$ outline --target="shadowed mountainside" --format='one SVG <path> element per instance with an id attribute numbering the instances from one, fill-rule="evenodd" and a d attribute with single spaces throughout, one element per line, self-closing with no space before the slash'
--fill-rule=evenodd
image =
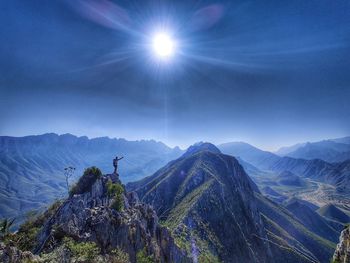
<path id="1" fill-rule="evenodd" d="M 337 243 L 339 238 L 340 233 L 339 229 L 341 229 L 341 223 L 338 228 L 333 228 L 333 226 L 328 223 L 328 221 L 321 216 L 316 212 L 302 202 L 296 199 L 292 199 L 285 206 L 288 210 L 294 214 L 309 230 L 318 235 L 335 243 Z"/>
<path id="2" fill-rule="evenodd" d="M 127 185 L 128 190 L 135 190 L 143 201 L 154 206 L 164 224 L 170 227 L 177 243 L 188 251 L 195 249 L 203 251 L 226 262 L 236 262 L 244 258 L 245 262 L 327 262 L 332 255 L 335 244 L 313 233 L 286 209 L 270 201 L 261 195 L 257 187 L 249 178 L 235 158 L 221 153 L 216 149 L 202 143 L 203 150 L 199 144 L 196 151 L 188 152 L 158 171 L 154 175 Z"/>
<path id="3" fill-rule="evenodd" d="M 328 204 L 318 209 L 317 212 L 321 215 L 331 220 L 332 220 L 343 223 L 349 223 L 350 221 L 350 217 L 341 210 L 334 205 L 332 204 Z"/>

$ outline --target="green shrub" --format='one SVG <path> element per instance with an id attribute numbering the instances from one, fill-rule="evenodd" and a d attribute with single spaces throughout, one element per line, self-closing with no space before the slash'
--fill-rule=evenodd
<path id="1" fill-rule="evenodd" d="M 136 257 L 136 262 L 139 263 L 153 263 L 156 261 L 154 261 L 152 256 L 147 256 L 147 254 L 146 249 L 144 249 L 137 252 Z"/>
<path id="2" fill-rule="evenodd" d="M 106 185 L 107 185 L 107 193 L 109 197 L 112 197 L 118 194 L 122 194 L 124 191 L 124 189 L 121 184 L 117 183 L 114 183 L 110 180 L 109 180 Z"/>
<path id="3" fill-rule="evenodd" d="M 200 263 L 220 263 L 220 260 L 216 257 L 210 253 L 205 253 L 207 252 L 203 253 L 199 256 L 198 261 Z"/>
<path id="4" fill-rule="evenodd" d="M 130 262 L 129 255 L 121 250 L 121 249 L 116 248 L 111 251 L 112 260 L 110 260 L 114 263 L 128 263 Z"/>
<path id="5" fill-rule="evenodd" d="M 19 248 L 20 250 L 25 251 L 32 251 L 37 245 L 37 236 L 40 230 L 40 228 L 32 225 L 29 226 L 29 225 L 24 228 L 21 226 L 20 230 L 15 234 L 8 235 L 5 240 L 4 239 L 5 244 L 10 244 L 15 246 Z"/>
<path id="6" fill-rule="evenodd" d="M 100 251 L 100 250 L 97 245 L 93 242 L 79 242 L 75 241 L 71 238 L 65 237 L 63 241 L 66 248 L 68 248 L 71 253 L 72 253 L 74 257 L 84 261 L 84 260 L 90 262 L 94 262 L 94 259 L 99 255 Z"/>
<path id="7" fill-rule="evenodd" d="M 60 200 L 56 200 L 44 213 L 40 213 L 37 211 L 33 210 L 26 213 L 26 221 L 19 227 L 18 231 L 14 234 L 8 235 L 4 241 L 5 243 L 14 245 L 23 251 L 32 251 L 37 245 L 37 236 L 40 230 L 43 225 L 51 216 L 55 214 L 64 201 Z"/>
<path id="8" fill-rule="evenodd" d="M 100 169 L 94 166 L 93 166 L 91 167 L 90 167 L 86 169 L 85 170 L 83 174 L 83 176 L 89 175 L 93 174 L 94 175 L 98 178 L 100 178 L 102 175 L 102 173 Z"/>
<path id="9" fill-rule="evenodd" d="M 117 183 L 112 183 L 112 181 L 108 181 L 107 184 L 107 193 L 109 197 L 113 197 L 113 201 L 110 207 L 118 211 L 122 211 L 124 208 L 124 201 L 123 197 L 124 189 L 121 184 Z"/>
<path id="10" fill-rule="evenodd" d="M 69 192 L 70 196 L 72 196 L 75 194 L 81 194 L 91 190 L 92 185 L 94 184 L 97 179 L 101 178 L 102 174 L 101 170 L 94 166 L 89 168 L 88 168 L 84 170 L 83 176 L 81 176 L 76 184 L 72 186 L 72 187 Z"/>

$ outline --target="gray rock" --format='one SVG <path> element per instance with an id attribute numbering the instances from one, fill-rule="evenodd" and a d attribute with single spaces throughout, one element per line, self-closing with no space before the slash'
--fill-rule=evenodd
<path id="1" fill-rule="evenodd" d="M 63 236 L 68 236 L 77 241 L 89 241 L 94 242 L 100 247 L 103 254 L 106 254 L 114 248 L 118 248 L 124 251 L 129 255 L 131 262 L 136 262 L 136 255 L 138 251 L 145 249 L 148 255 L 153 255 L 162 262 L 190 262 L 185 253 L 176 246 L 170 233 L 166 228 L 162 227 L 158 224 L 158 218 L 153 208 L 149 205 L 140 203 L 136 193 L 127 193 L 124 197 L 124 209 L 121 213 L 109 207 L 113 200 L 107 195 L 106 182 L 111 179 L 109 174 L 97 180 L 92 186 L 90 191 L 78 195 L 74 195 L 67 200 L 63 204 L 52 218 L 46 222 L 39 234 L 39 245 L 35 251 L 37 253 L 51 251 Z"/>
<path id="2" fill-rule="evenodd" d="M 342 263 L 350 263 L 350 227 L 347 227 L 346 229 L 342 231 L 339 241 L 333 256 L 333 262 Z"/>
<path id="3" fill-rule="evenodd" d="M 0 243 L 0 262 L 7 263 L 13 263 L 32 262 L 39 262 L 39 257 L 32 254 L 31 252 L 27 251 L 23 252 L 15 247 L 13 246 L 5 245 L 4 243 Z"/>

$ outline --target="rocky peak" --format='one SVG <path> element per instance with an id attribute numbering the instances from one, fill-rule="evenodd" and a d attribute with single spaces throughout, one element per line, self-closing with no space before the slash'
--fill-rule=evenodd
<path id="1" fill-rule="evenodd" d="M 166 228 L 162 227 L 158 224 L 158 218 L 155 211 L 151 206 L 140 202 L 136 193 L 125 193 L 116 174 L 110 174 L 108 175 L 98 175 L 92 180 L 92 175 L 87 179 L 79 181 L 70 196 L 42 226 L 37 239 L 37 245 L 33 251 L 35 254 L 46 253 L 50 253 L 60 248 L 66 236 L 77 242 L 92 242 L 96 244 L 103 255 L 107 255 L 114 249 L 118 249 L 127 254 L 131 263 L 136 262 L 137 252 L 142 251 L 148 256 L 156 258 L 163 262 L 190 262 L 184 252 L 176 246 L 170 233 Z M 117 208 L 121 205 L 114 205 L 118 198 L 114 193 L 114 189 L 119 189 L 123 209 Z M 66 262 L 67 259 L 64 255 L 61 262 Z"/>
<path id="2" fill-rule="evenodd" d="M 257 207 L 255 195 L 258 190 L 256 186 L 247 175 L 242 167 L 234 157 L 222 154 L 213 144 L 201 144 L 190 147 L 185 156 L 173 162 L 150 177 L 138 184 L 136 190 L 142 200 L 147 203 L 152 204 L 161 218 L 169 227 L 179 243 L 183 245 L 192 256 L 193 262 L 216 262 L 220 260 L 224 262 L 237 262 L 244 258 L 245 262 L 272 262 L 269 244 L 265 242 L 266 236 L 263 223 Z M 254 246 L 254 251 L 250 249 Z"/>
<path id="3" fill-rule="evenodd" d="M 199 142 L 189 147 L 183 156 L 186 157 L 190 156 L 197 153 L 201 151 L 209 151 L 213 153 L 217 153 L 220 154 L 221 152 L 216 146 L 210 143 L 206 142 Z"/>
<path id="4" fill-rule="evenodd" d="M 336 263 L 350 263 L 350 226 L 347 227 L 347 228 L 342 231 L 340 237 L 339 242 L 334 253 L 333 258 L 333 262 Z"/>

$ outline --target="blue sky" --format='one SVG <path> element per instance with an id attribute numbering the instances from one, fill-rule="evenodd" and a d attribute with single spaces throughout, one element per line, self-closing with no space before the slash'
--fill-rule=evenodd
<path id="1" fill-rule="evenodd" d="M 68 1 L 12 0 L 0 2 L 0 27 L 2 39 L 0 43 L 0 134 L 16 136 L 49 132 L 70 133 L 79 135 L 121 137 L 132 139 L 150 138 L 163 141 L 168 144 L 184 146 L 203 140 L 216 143 L 239 140 L 246 141 L 266 149 L 273 149 L 298 142 L 340 137 L 350 134 L 350 1 L 312 0 L 276 1 L 75 1 L 74 6 Z M 179 43 L 179 48 L 173 58 L 165 63 L 157 61 L 148 46 L 148 40 L 158 28 L 170 31 Z"/>

